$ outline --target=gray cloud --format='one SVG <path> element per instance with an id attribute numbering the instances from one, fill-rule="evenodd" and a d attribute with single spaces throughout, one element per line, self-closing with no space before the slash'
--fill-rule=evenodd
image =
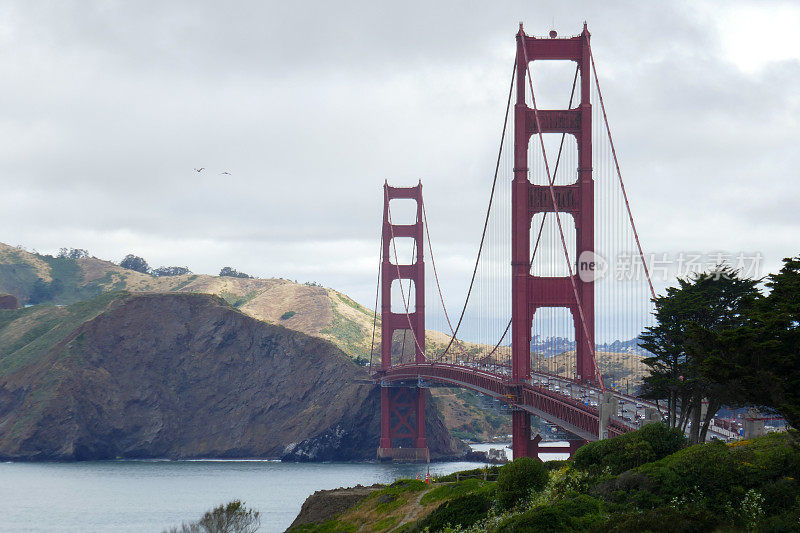
<path id="1" fill-rule="evenodd" d="M 133 250 L 155 264 L 187 264 L 196 271 L 213 273 L 228 264 L 255 274 L 313 280 L 342 289 L 372 305 L 383 179 L 409 185 L 423 179 L 432 233 L 446 293 L 456 308 L 467 284 L 493 172 L 518 20 L 525 20 L 529 33 L 546 34 L 553 18 L 562 34 L 578 33 L 584 18 L 589 21 L 598 67 L 626 182 L 645 246 L 652 250 L 761 250 L 770 269 L 784 256 L 797 253 L 798 86 L 800 66 L 797 59 L 767 63 L 752 73 L 727 60 L 716 12 L 735 10 L 739 4 L 673 2 L 553 3 L 407 2 L 18 2 L 0 8 L 0 168 L 5 192 L 0 197 L 0 240 L 50 252 L 61 246 L 85 247 L 98 256 L 116 259 Z M 566 91 L 542 78 L 539 90 L 566 101 Z"/>

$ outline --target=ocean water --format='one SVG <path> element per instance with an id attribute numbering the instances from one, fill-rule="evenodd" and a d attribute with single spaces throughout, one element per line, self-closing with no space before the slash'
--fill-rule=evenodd
<path id="1" fill-rule="evenodd" d="M 0 463 L 0 532 L 158 532 L 199 518 L 205 511 L 234 499 L 239 499 L 261 512 L 263 532 L 283 532 L 297 515 L 304 500 L 316 490 L 391 482 L 398 478 L 424 476 L 429 465 L 421 464 L 327 463 L 302 464 L 265 461 L 152 461 L 148 460 L 65 463 Z M 430 464 L 431 474 L 443 474 L 482 466 L 478 463 L 446 462 Z M 490 445 L 475 445 L 475 449 L 488 449 Z"/>

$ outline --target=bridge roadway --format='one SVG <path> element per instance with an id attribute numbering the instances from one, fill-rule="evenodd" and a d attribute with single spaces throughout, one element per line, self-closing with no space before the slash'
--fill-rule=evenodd
<path id="1" fill-rule="evenodd" d="M 537 416 L 587 441 L 598 441 L 600 417 L 598 405 L 602 400 L 602 391 L 597 387 L 560 376 L 541 372 L 532 372 L 532 379 L 515 385 L 510 379 L 510 368 L 497 366 L 465 363 L 455 364 L 435 363 L 412 363 L 392 366 L 386 371 L 375 371 L 374 378 L 383 386 L 415 386 L 428 387 L 437 385 L 456 386 L 469 389 L 503 401 L 513 408 L 519 408 Z M 648 409 L 659 409 L 655 404 L 615 391 L 607 390 L 616 397 L 618 406 L 616 416 L 611 416 L 608 426 L 609 438 L 637 429 L 647 417 Z M 707 436 L 729 441 L 732 436 L 727 430 L 711 426 Z"/>

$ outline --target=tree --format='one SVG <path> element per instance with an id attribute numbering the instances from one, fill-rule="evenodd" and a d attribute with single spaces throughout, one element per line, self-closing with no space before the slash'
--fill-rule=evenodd
<path id="1" fill-rule="evenodd" d="M 133 270 L 145 274 L 149 272 L 150 268 L 146 260 L 138 256 L 132 254 L 128 254 L 119 264 L 122 268 Z"/>
<path id="2" fill-rule="evenodd" d="M 211 511 L 207 511 L 199 521 L 188 524 L 184 523 L 180 528 L 174 527 L 167 531 L 171 533 L 253 533 L 259 529 L 261 521 L 260 512 L 247 508 L 241 500 L 235 500 L 215 508 Z"/>
<path id="3" fill-rule="evenodd" d="M 89 257 L 88 251 L 84 249 L 68 248 L 61 247 L 57 256 L 60 258 L 77 259 L 85 258 Z"/>
<path id="4" fill-rule="evenodd" d="M 245 273 L 240 272 L 233 268 L 228 266 L 222 268 L 219 274 L 220 278 L 225 276 L 230 277 L 245 278 L 250 279 L 253 277 Z"/>
<path id="5" fill-rule="evenodd" d="M 800 428 L 800 257 L 784 258 L 780 273 L 768 275 L 766 286 L 770 293 L 756 299 L 746 310 L 747 322 L 742 326 L 718 333 L 706 341 L 718 348 L 706 362 L 704 370 L 708 376 L 722 384 L 737 395 L 741 401 L 780 413 L 796 429 Z"/>
<path id="6" fill-rule="evenodd" d="M 707 376 L 703 371 L 705 361 L 711 356 L 719 353 L 719 344 L 716 340 L 715 333 L 745 324 L 746 320 L 743 312 L 758 296 L 757 281 L 740 278 L 738 272 L 725 265 L 720 265 L 710 271 L 684 279 L 678 279 L 678 286 L 668 288 L 665 295 L 654 298 L 656 325 L 645 330 L 641 337 L 640 345 L 654 355 L 642 360 L 650 369 L 650 373 L 644 380 L 642 395 L 646 398 L 667 401 L 669 426 L 684 430 L 691 420 L 690 442 L 704 442 L 710 423 L 722 404 L 735 402 L 735 397 L 728 388 Z M 706 413 L 702 413 L 704 400 L 708 401 Z"/>
<path id="7" fill-rule="evenodd" d="M 158 277 L 178 276 L 181 275 L 192 274 L 188 267 L 168 266 L 163 266 L 152 270 L 151 275 Z"/>

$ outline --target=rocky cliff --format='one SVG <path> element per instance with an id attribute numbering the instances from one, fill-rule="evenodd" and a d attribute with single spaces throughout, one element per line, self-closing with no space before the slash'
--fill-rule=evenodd
<path id="1" fill-rule="evenodd" d="M 375 457 L 379 420 L 378 395 L 366 372 L 330 342 L 249 317 L 215 296 L 196 294 L 144 294 L 112 293 L 66 307 L 37 307 L 0 311 L 0 459 L 67 460 L 161 457 L 280 457 L 319 460 L 355 460 Z M 440 418 L 432 411 L 428 432 L 432 455 L 451 455 L 457 450 Z"/>

